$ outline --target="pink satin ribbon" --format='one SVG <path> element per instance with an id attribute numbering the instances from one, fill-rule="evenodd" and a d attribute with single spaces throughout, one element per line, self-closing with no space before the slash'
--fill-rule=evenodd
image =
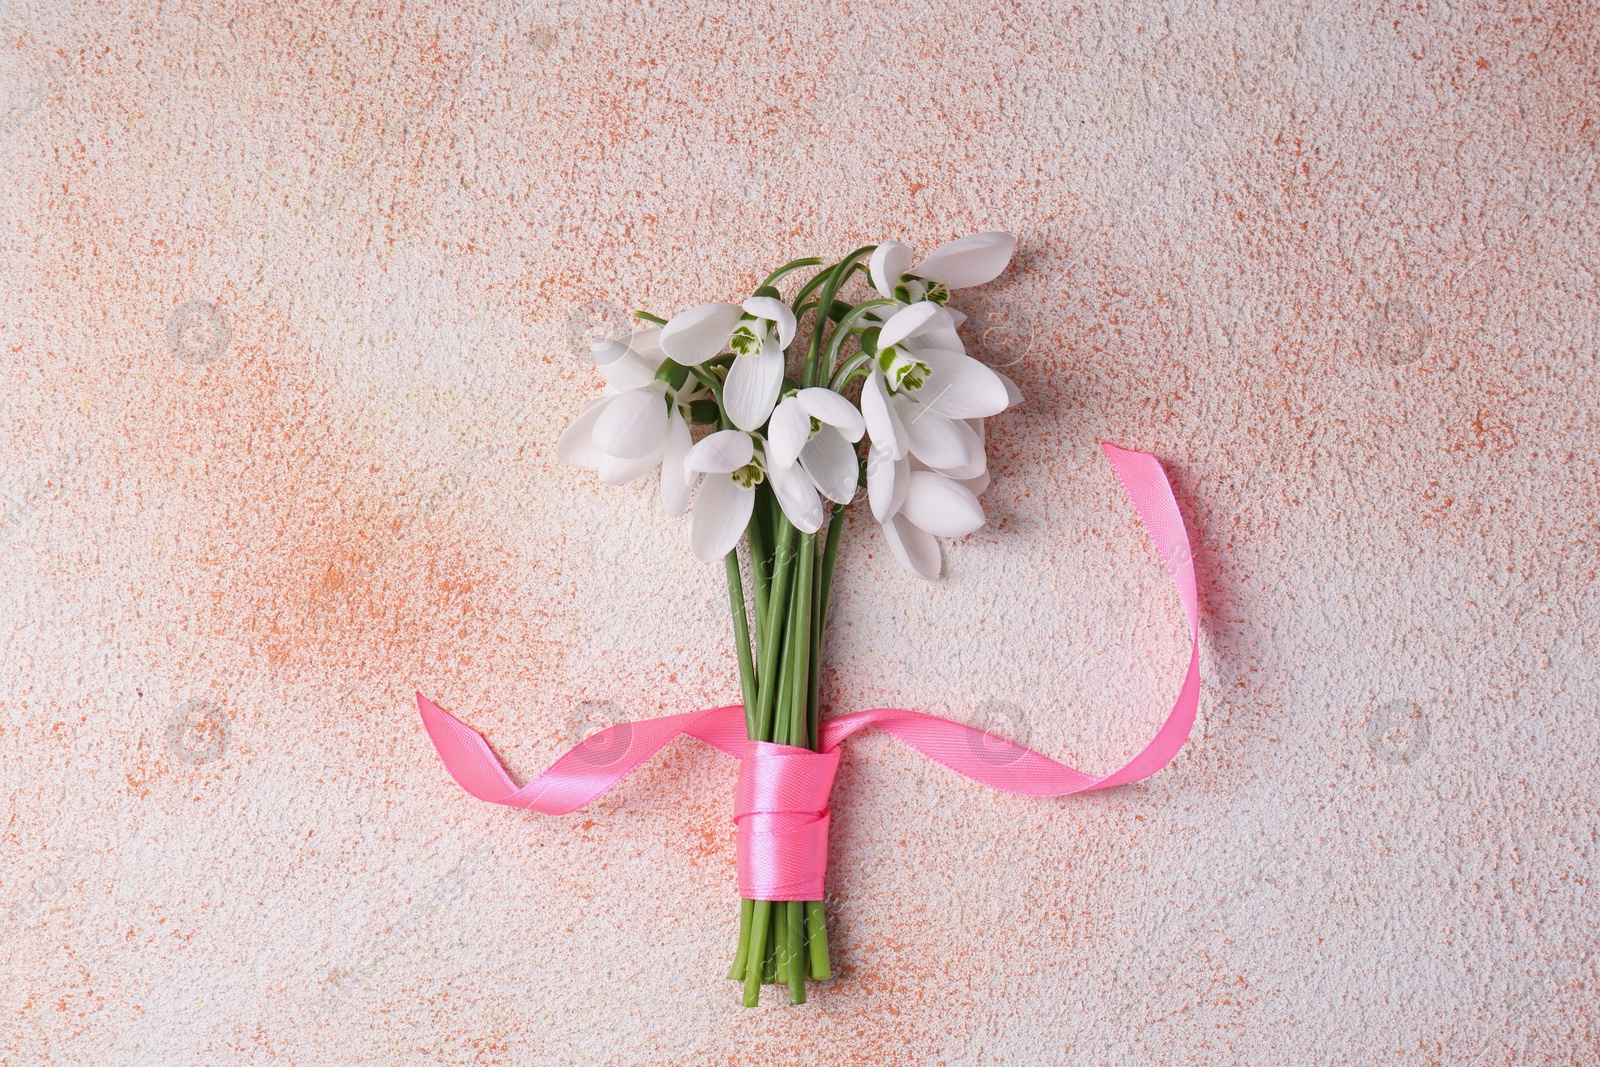
<path id="1" fill-rule="evenodd" d="M 730 706 L 621 724 L 598 732 L 561 757 L 548 771 L 519 789 L 480 734 L 418 693 L 418 705 L 426 729 L 447 770 L 465 790 L 481 800 L 553 815 L 567 814 L 603 795 L 679 734 L 688 734 L 741 760 L 734 809 L 739 892 L 747 900 L 819 900 L 823 897 L 830 812 L 826 802 L 845 738 L 875 725 L 929 758 L 974 781 L 1010 793 L 1032 796 L 1063 796 L 1131 783 L 1155 774 L 1176 756 L 1190 733 L 1199 696 L 1198 606 L 1190 541 L 1166 474 L 1153 455 L 1101 445 L 1163 560 L 1178 593 L 1191 635 L 1191 659 L 1176 703 L 1153 739 L 1118 771 L 1098 778 L 973 727 L 912 711 L 882 708 L 826 719 L 819 728 L 819 752 L 746 739 L 742 706 Z"/>

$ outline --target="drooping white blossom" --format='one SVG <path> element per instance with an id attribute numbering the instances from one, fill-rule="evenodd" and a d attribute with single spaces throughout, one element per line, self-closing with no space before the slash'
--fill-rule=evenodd
<path id="1" fill-rule="evenodd" d="M 686 366 L 699 365 L 729 349 L 735 354 L 723 387 L 723 409 L 729 420 L 741 430 L 754 431 L 767 421 L 779 396 L 784 373 L 784 351 L 793 339 L 798 325 L 793 312 L 783 301 L 771 296 L 756 296 L 738 304 L 708 302 L 674 316 L 662 330 L 660 345 L 671 359 Z"/>
<path id="2" fill-rule="evenodd" d="M 683 460 L 681 476 L 686 485 L 699 481 L 691 515 L 690 544 L 696 558 L 702 562 L 714 562 L 732 551 L 745 531 L 753 512 L 756 494 L 755 486 L 762 480 L 755 439 L 745 431 L 728 429 L 712 433 L 689 449 Z"/>
<path id="3" fill-rule="evenodd" d="M 662 467 L 661 494 L 664 508 L 671 517 L 683 514 L 688 505 L 688 493 L 678 473 L 690 442 L 690 432 L 682 408 L 692 397 L 693 389 L 679 393 L 654 376 L 667 357 L 658 343 L 662 330 L 653 328 L 593 345 L 593 360 L 607 382 L 607 394 L 586 406 L 558 440 L 554 452 L 561 461 L 578 468 L 597 472 L 603 484 L 624 484 Z"/>
<path id="4" fill-rule="evenodd" d="M 1012 235 L 1000 232 L 986 232 L 944 243 L 913 267 L 913 251 L 901 242 L 889 241 L 877 246 L 868 263 L 874 287 L 885 297 L 909 303 L 929 298 L 942 305 L 951 290 L 979 285 L 992 280 L 1004 271 L 1014 253 L 1016 242 Z"/>
<path id="5" fill-rule="evenodd" d="M 805 388 L 784 399 L 772 414 L 767 448 L 768 472 L 780 504 L 791 523 L 804 532 L 815 532 L 821 525 L 823 513 L 819 495 L 843 506 L 854 499 L 859 482 L 859 461 L 854 447 L 866 431 L 865 421 L 856 407 L 838 393 L 826 388 Z"/>
<path id="6" fill-rule="evenodd" d="M 909 455 L 895 460 L 889 451 L 874 445 L 869 451 L 867 466 L 868 494 L 870 506 L 896 559 L 912 574 L 931 581 L 939 578 L 942 556 L 936 537 L 963 537 L 981 527 L 986 519 L 978 499 L 990 481 L 983 463 L 981 426 L 963 423 L 976 442 L 977 454 L 966 469 L 935 470 Z M 972 467 L 979 467 L 978 473 L 967 476 Z"/>

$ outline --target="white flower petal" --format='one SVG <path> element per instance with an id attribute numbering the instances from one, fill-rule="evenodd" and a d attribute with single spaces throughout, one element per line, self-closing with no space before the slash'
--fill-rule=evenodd
<path id="1" fill-rule="evenodd" d="M 941 328 L 933 329 L 925 328 L 915 336 L 902 343 L 901 349 L 919 358 L 922 351 L 928 349 L 942 350 L 966 355 L 965 343 L 953 328 Z"/>
<path id="2" fill-rule="evenodd" d="M 865 422 L 859 410 L 839 393 L 827 388 L 814 387 L 799 390 L 797 394 L 798 401 L 808 415 L 828 425 L 838 428 L 846 440 L 852 443 L 859 441 L 866 431 Z"/>
<path id="3" fill-rule="evenodd" d="M 1007 391 L 1008 407 L 1014 407 L 1021 404 L 1024 398 L 1020 390 L 1009 377 L 995 370 L 996 377 L 1001 380 Z"/>
<path id="4" fill-rule="evenodd" d="M 602 457 L 598 472 L 600 482 L 609 485 L 618 485 L 630 482 L 652 471 L 661 463 L 666 445 L 665 434 L 661 442 L 649 455 L 636 458 L 622 458 L 607 454 Z"/>
<path id="5" fill-rule="evenodd" d="M 903 308 L 890 317 L 883 327 L 878 340 L 878 345 L 880 349 L 892 346 L 915 334 L 937 316 L 942 309 L 938 305 L 928 301 L 921 301 Z"/>
<path id="6" fill-rule="evenodd" d="M 811 477 L 823 495 L 838 504 L 848 504 L 854 498 L 859 480 L 859 462 L 854 448 L 832 427 L 824 427 L 807 442 L 800 456 L 800 464 Z"/>
<path id="7" fill-rule="evenodd" d="M 974 478 L 960 480 L 960 484 L 966 488 L 976 497 L 981 497 L 990 484 L 990 475 L 986 470 L 984 473 Z"/>
<path id="8" fill-rule="evenodd" d="M 977 360 L 955 352 L 927 349 L 915 352 L 915 358 L 927 365 L 932 373 L 914 395 L 918 401 L 953 419 L 983 418 L 998 414 L 1008 406 L 1009 398 L 1005 383 L 998 374 Z"/>
<path id="9" fill-rule="evenodd" d="M 810 417 L 796 396 L 789 396 L 778 404 L 772 415 L 768 428 L 766 454 L 770 466 L 785 469 L 793 466 L 810 436 Z"/>
<path id="10" fill-rule="evenodd" d="M 751 518 L 756 496 L 754 488 L 741 486 L 725 475 L 712 475 L 703 482 L 696 496 L 690 524 L 690 541 L 695 557 L 702 562 L 717 562 L 737 545 Z"/>
<path id="11" fill-rule="evenodd" d="M 675 405 L 670 416 L 666 444 L 663 455 L 660 484 L 660 490 L 663 507 L 670 517 L 680 516 L 688 509 L 691 498 L 690 488 L 683 475 L 685 459 L 692 446 L 692 438 L 687 424 Z"/>
<path id="12" fill-rule="evenodd" d="M 920 404 L 905 395 L 897 395 L 891 401 L 891 407 L 900 417 L 911 454 L 931 468 L 938 469 L 960 467 L 971 461 L 966 438 L 957 427 L 957 423 L 931 408 Z"/>
<path id="13" fill-rule="evenodd" d="M 873 285 L 883 297 L 894 298 L 894 287 L 909 267 L 912 257 L 912 250 L 902 243 L 895 241 L 886 241 L 876 247 L 869 261 L 870 275 Z"/>
<path id="14" fill-rule="evenodd" d="M 723 351 L 744 313 L 738 304 L 715 302 L 700 305 L 675 315 L 662 330 L 659 342 L 666 355 L 678 363 L 688 366 L 702 363 Z"/>
<path id="15" fill-rule="evenodd" d="M 774 345 L 766 347 L 761 354 L 735 357 L 723 388 L 724 411 L 733 424 L 743 430 L 754 431 L 764 423 L 772 412 L 781 389 L 785 361 L 781 352 Z"/>
<path id="16" fill-rule="evenodd" d="M 787 349 L 796 332 L 797 326 L 796 318 L 791 308 L 784 301 L 771 297 L 751 297 L 742 304 L 743 311 L 758 318 L 774 322 L 777 326 L 780 347 Z"/>
<path id="17" fill-rule="evenodd" d="M 585 406 L 570 426 L 560 435 L 554 450 L 557 459 L 580 470 L 599 471 L 603 453 L 593 441 L 593 427 L 614 397 L 602 397 Z"/>
<path id="18" fill-rule="evenodd" d="M 886 383 L 881 370 L 874 366 L 863 385 L 861 397 L 861 409 L 868 434 L 874 444 L 888 448 L 896 459 L 906 455 L 908 440 L 904 428 L 896 411 L 890 402 Z"/>
<path id="19" fill-rule="evenodd" d="M 648 367 L 622 340 L 611 340 L 597 343 L 592 347 L 591 354 L 594 365 L 609 386 L 620 393 L 646 386 L 654 377 L 654 370 Z"/>
<path id="20" fill-rule="evenodd" d="M 643 361 L 655 369 L 659 369 L 660 365 L 666 360 L 667 356 L 660 343 L 663 327 L 652 325 L 629 334 L 624 340 L 628 347 Z"/>
<path id="21" fill-rule="evenodd" d="M 905 342 L 905 347 L 914 353 L 924 347 L 953 351 L 965 354 L 965 346 L 956 329 L 959 321 L 966 318 L 948 307 L 940 307 L 936 313 Z"/>
<path id="22" fill-rule="evenodd" d="M 823 516 L 822 505 L 814 484 L 809 474 L 799 466 L 793 465 L 787 468 L 772 468 L 767 471 L 767 476 L 784 513 L 796 528 L 805 533 L 815 533 L 820 527 Z"/>
<path id="23" fill-rule="evenodd" d="M 909 478 L 909 489 L 899 516 L 936 536 L 961 537 L 971 533 L 983 525 L 984 517 L 980 503 L 971 491 L 957 482 L 933 471 L 911 471 Z"/>
<path id="24" fill-rule="evenodd" d="M 708 435 L 688 450 L 683 463 L 685 470 L 705 473 L 728 474 L 738 470 L 751 462 L 754 454 L 753 442 L 749 434 L 736 430 L 723 430 Z"/>
<path id="25" fill-rule="evenodd" d="M 903 504 L 909 487 L 910 461 L 908 457 L 894 458 L 891 450 L 875 445 L 869 451 L 867 462 L 867 479 L 869 503 L 875 519 L 882 523 L 897 512 Z"/>
<path id="26" fill-rule="evenodd" d="M 606 454 L 619 459 L 633 459 L 648 455 L 659 448 L 665 438 L 667 427 L 667 407 L 664 397 L 665 383 L 630 390 L 613 398 L 595 424 L 593 441 Z"/>
<path id="27" fill-rule="evenodd" d="M 931 581 L 938 579 L 941 563 L 940 548 L 932 535 L 918 528 L 902 516 L 896 515 L 881 526 L 885 538 L 896 558 L 906 570 L 915 576 Z"/>
<path id="28" fill-rule="evenodd" d="M 968 451 L 968 462 L 957 467 L 939 469 L 941 473 L 959 482 L 979 477 L 987 471 L 985 450 L 983 440 L 972 428 L 969 422 L 956 420 L 952 420 L 952 425 L 963 439 Z"/>
<path id="29" fill-rule="evenodd" d="M 949 242 L 936 249 L 917 265 L 914 271 L 916 276 L 943 283 L 951 289 L 975 286 L 992 280 L 1005 270 L 1014 252 L 1016 240 L 1013 236 L 1002 232 L 987 232 Z"/>
<path id="30" fill-rule="evenodd" d="M 620 392 L 642 387 L 653 381 L 657 371 L 666 357 L 659 344 L 660 327 L 637 331 L 623 338 L 599 342 L 592 346 L 592 360 L 608 385 Z"/>

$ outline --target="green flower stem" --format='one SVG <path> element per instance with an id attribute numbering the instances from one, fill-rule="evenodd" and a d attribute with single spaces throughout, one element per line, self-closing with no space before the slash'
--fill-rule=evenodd
<path id="1" fill-rule="evenodd" d="M 859 353 L 853 356 L 834 372 L 829 387 L 836 392 L 843 392 L 853 377 L 858 374 L 864 377 L 870 372 L 872 357 L 864 353 Z"/>
<path id="2" fill-rule="evenodd" d="M 754 585 L 756 634 L 755 657 L 759 663 L 767 642 L 766 629 L 769 592 L 772 575 L 772 553 L 769 544 L 769 523 L 763 520 L 770 516 L 770 505 L 776 501 L 769 488 L 759 485 L 755 512 L 747 530 L 750 548 L 752 577 Z"/>
<path id="3" fill-rule="evenodd" d="M 860 273 L 867 277 L 870 283 L 870 269 L 869 264 L 857 261 L 853 263 L 840 278 L 840 288 L 856 273 Z M 869 255 L 877 246 L 871 246 L 864 251 Z"/>
<path id="4" fill-rule="evenodd" d="M 801 289 L 791 301 L 791 306 L 795 308 L 797 317 L 801 314 L 800 309 L 807 299 L 831 277 L 837 265 L 830 265 L 812 277 Z"/>
<path id="5" fill-rule="evenodd" d="M 866 300 L 855 306 L 839 322 L 834 329 L 828 345 L 826 362 L 828 373 L 832 374 L 837 365 L 843 346 L 855 324 L 863 319 L 872 310 L 881 307 L 897 305 L 897 301 L 885 298 Z"/>
<path id="6" fill-rule="evenodd" d="M 828 980 L 832 978 L 827 938 L 824 905 L 819 901 L 806 902 L 806 920 L 810 961 L 810 977 L 815 980 Z"/>
<path id="7" fill-rule="evenodd" d="M 790 261 L 768 275 L 762 284 L 767 287 L 773 285 L 781 278 L 795 270 L 822 264 L 824 260 L 817 257 L 808 257 Z"/>
<path id="8" fill-rule="evenodd" d="M 820 547 L 815 534 L 801 534 L 782 514 L 769 487 L 763 486 L 757 499 L 758 511 L 748 528 L 756 619 L 753 648 L 737 554 L 729 554 L 727 569 L 746 711 L 747 737 L 816 749 L 820 716 L 820 675 L 827 606 L 843 522 L 842 509 L 830 508 L 829 531 Z M 740 938 L 730 977 L 744 982 L 743 1005 L 757 1006 L 762 983 L 776 980 L 788 984 L 792 1004 L 806 1002 L 805 980 L 831 978 L 825 911 L 820 901 L 785 902 L 741 901 Z M 828 313 L 840 288 L 864 266 L 858 261 L 874 249 L 867 245 L 813 276 L 792 300 L 797 316 L 816 310 L 803 373 L 804 387 L 817 383 L 824 351 L 832 374 L 845 341 L 867 310 L 894 302 L 871 300 L 846 312 L 824 348 L 829 326 Z M 700 379 L 720 398 L 720 381 L 703 368 L 692 368 Z M 770 275 L 766 284 L 816 261 L 796 260 Z M 843 371 L 847 380 L 865 361 L 855 356 Z"/>
<path id="9" fill-rule="evenodd" d="M 747 614 L 737 550 L 728 552 L 725 562 L 739 671 L 742 697 L 744 702 L 747 734 L 754 730 L 756 711 L 756 679 L 749 636 Z M 739 943 L 734 963 L 728 976 L 734 979 L 742 978 L 748 956 L 753 912 L 753 901 L 743 900 L 741 906 Z"/>
<path id="10" fill-rule="evenodd" d="M 831 508 L 820 564 L 817 569 L 814 598 L 808 702 L 809 748 L 817 750 L 820 722 L 820 680 L 824 636 L 826 631 L 828 607 L 836 559 L 844 524 L 844 508 Z M 827 980 L 832 978 L 826 930 L 826 916 L 822 901 L 806 902 L 805 913 L 811 979 Z"/>
<path id="11" fill-rule="evenodd" d="M 848 255 L 828 273 L 818 298 L 818 308 L 804 370 L 803 383 L 806 387 L 814 386 L 816 382 L 828 309 L 832 307 L 834 298 L 839 289 L 850 276 L 862 256 L 871 254 L 875 246 L 865 246 Z"/>
<path id="12" fill-rule="evenodd" d="M 797 747 L 808 747 L 808 703 L 814 590 L 813 579 L 817 551 L 815 534 L 802 534 L 799 539 L 797 576 L 792 600 L 790 638 L 786 650 L 789 660 L 785 670 L 786 682 L 785 696 L 789 712 L 786 732 L 782 742 Z"/>
<path id="13" fill-rule="evenodd" d="M 665 326 L 668 320 L 647 312 L 641 310 L 637 310 L 631 313 L 633 317 L 659 326 Z"/>
<path id="14" fill-rule="evenodd" d="M 773 911 L 772 919 L 775 947 L 776 981 L 783 984 L 788 984 L 790 979 L 792 952 L 790 945 L 790 934 L 787 914 L 788 910 L 788 901 L 773 901 L 772 905 Z"/>
<path id="15" fill-rule="evenodd" d="M 740 912 L 740 932 L 735 959 L 728 975 L 729 980 L 742 980 L 745 975 L 745 968 L 749 953 L 750 931 L 755 901 L 742 898 Z"/>
<path id="16" fill-rule="evenodd" d="M 779 744 L 792 745 L 803 743 L 805 723 L 804 684 L 809 653 L 809 616 L 811 585 L 811 561 L 808 557 L 814 556 L 814 534 L 799 535 L 799 544 L 794 554 L 797 564 L 794 568 L 793 590 L 788 599 L 785 633 L 786 637 L 777 685 L 777 705 L 771 732 L 765 739 Z"/>
<path id="17" fill-rule="evenodd" d="M 803 1004 L 806 1000 L 805 983 L 808 969 L 803 954 L 805 942 L 804 911 L 801 902 L 788 902 L 784 907 L 788 943 L 790 950 L 788 980 L 791 1004 Z"/>
<path id="18" fill-rule="evenodd" d="M 756 723 L 756 705 L 757 701 L 756 682 L 748 625 L 747 611 L 737 550 L 730 550 L 725 557 L 725 564 L 742 696 L 748 733 L 754 730 Z"/>
<path id="19" fill-rule="evenodd" d="M 749 945 L 743 978 L 744 982 L 743 1004 L 747 1007 L 757 1007 L 765 969 L 765 952 L 768 941 L 770 919 L 772 914 L 772 903 L 768 901 L 753 901 Z"/>
<path id="20" fill-rule="evenodd" d="M 776 951 L 776 904 L 772 904 L 773 912 L 770 918 L 764 953 L 761 980 L 763 984 L 771 984 L 777 982 Z"/>
<path id="21" fill-rule="evenodd" d="M 794 544 L 797 530 L 785 520 L 781 525 L 775 556 L 773 586 L 769 596 L 766 647 L 769 651 L 762 658 L 759 675 L 760 683 L 758 694 L 759 716 L 756 733 L 749 735 L 759 740 L 772 741 L 775 737 L 773 727 L 779 710 L 778 687 L 780 662 L 784 657 L 778 652 L 784 639 L 780 626 L 791 596 L 790 590 L 794 564 Z"/>
<path id="22" fill-rule="evenodd" d="M 823 620 L 821 583 L 824 569 L 818 565 L 814 570 L 812 586 L 812 600 L 813 608 L 811 616 L 809 666 L 807 681 L 806 716 L 808 746 L 815 752 L 818 744 L 818 722 L 820 710 L 821 629 Z M 825 505 L 825 517 L 832 516 L 834 509 L 832 503 Z M 820 543 L 817 547 L 818 552 L 822 551 Z"/>
<path id="23" fill-rule="evenodd" d="M 837 556 L 843 530 L 844 507 L 835 508 L 831 517 L 822 557 L 817 609 L 821 620 L 818 627 L 819 636 L 825 631 L 828 607 L 830 600 Z"/>

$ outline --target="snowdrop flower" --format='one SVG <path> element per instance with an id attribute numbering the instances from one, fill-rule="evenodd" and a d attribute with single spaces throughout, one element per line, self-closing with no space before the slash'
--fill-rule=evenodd
<path id="1" fill-rule="evenodd" d="M 597 343 L 593 350 L 595 364 L 607 382 L 608 394 L 586 406 L 560 437 L 554 450 L 558 459 L 579 469 L 596 471 L 604 484 L 624 484 L 662 467 L 660 486 L 663 505 L 669 515 L 679 516 L 689 507 L 689 489 L 681 475 L 683 458 L 690 449 L 691 437 L 683 409 L 690 400 L 688 389 L 679 394 L 654 376 L 667 357 L 659 344 L 662 330 L 655 328 L 635 332 L 626 338 Z"/>
<path id="2" fill-rule="evenodd" d="M 978 461 L 964 469 L 935 470 L 909 457 L 894 458 L 890 450 L 874 445 L 869 452 L 867 470 L 869 504 L 896 559 L 912 574 L 930 581 L 938 579 L 943 558 L 935 537 L 962 537 L 983 526 L 985 518 L 978 499 L 990 481 L 982 463 L 982 423 L 962 424 L 977 443 Z"/>
<path id="3" fill-rule="evenodd" d="M 945 471 L 960 480 L 977 477 L 987 469 L 981 439 L 969 421 L 994 416 L 1022 399 L 1008 379 L 960 351 L 934 346 L 955 332 L 947 310 L 927 300 L 904 307 L 889 318 L 878 333 L 872 367 L 862 389 L 861 410 L 874 447 L 896 462 L 910 455 L 932 470 Z"/>
<path id="4" fill-rule="evenodd" d="M 935 537 L 960 537 L 975 531 L 985 521 L 978 497 L 988 484 L 982 420 L 1020 402 L 1022 396 L 1008 379 L 961 352 L 950 311 L 927 299 L 896 310 L 884 323 L 877 336 L 873 362 L 862 391 L 861 408 L 871 442 L 867 465 L 868 500 L 894 556 L 914 575 L 933 581 L 939 576 L 942 555 Z"/>
<path id="5" fill-rule="evenodd" d="M 934 537 L 961 537 L 979 528 L 985 520 L 977 497 L 989 483 L 981 420 L 954 420 L 905 396 L 886 397 L 881 370 L 874 369 L 863 391 L 863 406 L 872 440 L 867 459 L 868 502 L 896 559 L 913 575 L 935 581 L 941 569 L 941 552 Z M 871 395 L 880 399 L 869 404 Z"/>
<path id="6" fill-rule="evenodd" d="M 983 284 L 996 278 L 1009 265 L 1016 243 L 1014 236 L 1001 232 L 987 232 L 948 242 L 937 248 L 913 268 L 911 248 L 899 242 L 889 241 L 877 246 L 869 262 L 870 274 L 874 287 L 885 297 L 909 304 L 924 300 L 943 305 L 948 299 L 950 290 Z"/>
<path id="7" fill-rule="evenodd" d="M 772 414 L 766 450 L 767 473 L 778 501 L 789 521 L 804 533 L 816 533 L 824 515 L 818 493 L 841 506 L 853 501 L 859 482 L 859 463 L 854 446 L 866 432 L 865 420 L 855 406 L 838 393 L 826 388 L 805 388 L 784 399 Z"/>
<path id="8" fill-rule="evenodd" d="M 683 457 L 678 475 L 687 487 L 700 480 L 691 517 L 690 540 L 692 551 L 700 562 L 715 562 L 734 549 L 749 523 L 755 503 L 756 487 L 764 478 L 757 453 L 756 439 L 744 431 L 728 429 L 712 433 L 691 447 Z"/>
<path id="9" fill-rule="evenodd" d="M 723 408 L 730 421 L 741 430 L 755 431 L 766 421 L 778 400 L 784 373 L 784 351 L 793 340 L 797 325 L 793 310 L 775 296 L 753 296 L 742 304 L 707 303 L 675 315 L 662 330 L 660 342 L 667 356 L 686 367 L 701 364 L 728 349 L 735 354 L 723 387 Z"/>
<path id="10" fill-rule="evenodd" d="M 645 386 L 655 380 L 656 374 L 666 357 L 660 343 L 662 328 L 652 326 L 632 333 L 622 338 L 598 341 L 591 346 L 591 359 L 609 387 L 619 393 Z"/>

